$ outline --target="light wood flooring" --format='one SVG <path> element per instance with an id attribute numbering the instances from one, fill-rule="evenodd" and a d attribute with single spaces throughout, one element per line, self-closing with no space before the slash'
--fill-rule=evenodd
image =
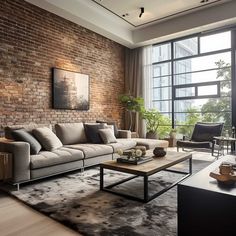
<path id="1" fill-rule="evenodd" d="M 46 236 L 44 235 L 53 236 L 76 236 L 81 235 L 74 231 L 53 220 L 46 216 L 45 216 L 29 207 L 13 198 L 1 192 L 0 193 L 0 235 L 3 236 Z"/>

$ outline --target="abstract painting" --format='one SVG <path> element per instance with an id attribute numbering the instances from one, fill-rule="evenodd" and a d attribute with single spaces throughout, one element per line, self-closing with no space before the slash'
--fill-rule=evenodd
<path id="1" fill-rule="evenodd" d="M 89 76 L 87 75 L 76 72 L 61 69 L 57 68 L 53 68 L 53 104 L 52 104 L 54 109 L 58 109 L 81 110 L 89 110 Z"/>

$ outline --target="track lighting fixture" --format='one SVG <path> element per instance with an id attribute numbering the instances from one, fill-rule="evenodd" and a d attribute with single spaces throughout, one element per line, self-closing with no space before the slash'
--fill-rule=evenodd
<path id="1" fill-rule="evenodd" d="M 139 15 L 139 18 L 141 18 L 141 17 L 144 12 L 144 7 L 141 7 L 140 9 L 141 11 Z"/>

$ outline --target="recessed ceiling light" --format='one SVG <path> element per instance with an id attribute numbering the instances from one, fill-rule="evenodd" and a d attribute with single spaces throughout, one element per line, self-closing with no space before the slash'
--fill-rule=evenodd
<path id="1" fill-rule="evenodd" d="M 122 14 L 122 17 L 126 17 L 130 15 L 127 13 L 124 14 Z"/>

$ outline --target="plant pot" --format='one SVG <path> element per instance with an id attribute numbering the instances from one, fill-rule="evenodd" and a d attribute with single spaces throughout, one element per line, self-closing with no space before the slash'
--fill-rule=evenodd
<path id="1" fill-rule="evenodd" d="M 169 138 L 176 139 L 176 132 L 170 132 L 169 136 L 171 137 Z"/>
<path id="2" fill-rule="evenodd" d="M 158 139 L 158 134 L 155 132 L 147 132 L 146 134 L 146 138 L 151 139 Z"/>

